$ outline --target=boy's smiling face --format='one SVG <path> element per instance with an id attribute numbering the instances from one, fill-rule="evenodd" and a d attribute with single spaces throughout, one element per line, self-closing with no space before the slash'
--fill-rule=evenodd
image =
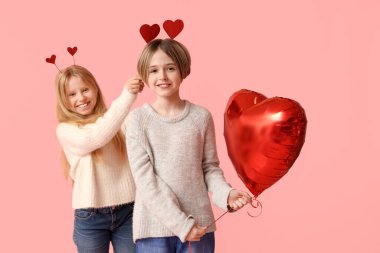
<path id="1" fill-rule="evenodd" d="M 179 96 L 179 91 L 180 85 L 182 81 L 181 75 L 178 66 L 174 62 L 165 52 L 160 49 L 158 49 L 153 55 L 150 62 L 148 70 L 148 76 L 147 83 L 150 88 L 155 92 L 157 96 L 166 97 Z"/>

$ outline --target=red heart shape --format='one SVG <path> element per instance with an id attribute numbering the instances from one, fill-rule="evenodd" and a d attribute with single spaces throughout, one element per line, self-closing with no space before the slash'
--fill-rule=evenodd
<path id="1" fill-rule="evenodd" d="M 227 146 L 228 153 L 238 175 L 246 186 L 252 193 L 256 197 L 286 174 L 298 157 L 305 140 L 307 120 L 304 110 L 299 103 L 293 100 L 285 98 L 277 97 L 267 99 L 264 95 L 253 91 L 245 90 L 240 90 L 231 96 L 227 105 L 224 116 L 224 134 Z"/>
<path id="2" fill-rule="evenodd" d="M 158 24 L 154 24 L 151 26 L 147 24 L 145 24 L 140 27 L 140 33 L 145 41 L 148 43 L 154 39 L 155 38 L 156 38 L 160 31 L 160 28 Z"/>
<path id="3" fill-rule="evenodd" d="M 50 58 L 46 58 L 46 62 L 48 63 L 55 64 L 56 57 L 57 56 L 53 54 L 53 56 L 52 54 Z"/>
<path id="4" fill-rule="evenodd" d="M 171 39 L 173 39 L 183 30 L 184 26 L 184 24 L 182 20 L 178 19 L 175 21 L 167 20 L 163 23 L 163 27 L 166 32 Z"/>
<path id="5" fill-rule="evenodd" d="M 77 51 L 77 47 L 72 47 L 74 48 L 68 47 L 67 50 L 73 57 L 74 55 Z"/>

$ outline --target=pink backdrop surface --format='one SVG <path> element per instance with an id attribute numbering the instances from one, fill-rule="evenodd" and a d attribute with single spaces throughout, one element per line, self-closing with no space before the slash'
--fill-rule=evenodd
<path id="1" fill-rule="evenodd" d="M 183 83 L 181 97 L 209 108 L 215 119 L 218 149 L 221 165 L 229 182 L 236 188 L 246 189 L 237 176 L 228 157 L 223 135 L 223 111 L 231 93 L 244 88 L 260 92 L 269 97 L 280 96 L 294 99 L 304 107 L 308 118 L 306 141 L 300 156 L 284 178 L 260 195 L 264 208 L 261 217 L 253 219 L 246 215 L 249 208 L 223 217 L 217 224 L 216 253 L 239 252 L 273 253 L 278 252 L 310 253 L 325 252 L 380 252 L 380 168 L 379 164 L 380 148 L 380 103 L 378 98 L 380 90 L 380 2 L 375 0 L 276 0 L 266 1 L 248 0 L 224 1 L 208 0 L 114 1 L 50 1 L 46 0 L 24 1 L 15 0 L 2 3 L 0 8 L 1 56 L 1 88 L 0 97 L 1 119 L 1 204 L 2 252 L 76 252 L 72 239 L 73 213 L 71 206 L 71 185 L 63 179 L 59 163 L 59 147 L 56 137 L 55 97 L 53 81 L 57 71 L 54 66 L 45 63 L 45 58 L 54 53 L 61 68 L 72 63 L 72 58 L 66 51 L 67 46 L 77 46 L 76 62 L 90 69 L 98 79 L 108 104 L 119 94 L 125 80 L 134 74 L 138 55 L 145 43 L 137 31 L 142 24 L 162 24 L 164 20 L 182 18 L 185 23 L 184 31 L 176 38 L 189 48 L 193 60 L 192 73 Z M 153 94 L 147 88 L 138 99 L 136 106 L 152 100 Z M 215 208 L 215 214 L 220 215 L 221 211 Z M 159 37 L 167 37 L 162 31 Z"/>

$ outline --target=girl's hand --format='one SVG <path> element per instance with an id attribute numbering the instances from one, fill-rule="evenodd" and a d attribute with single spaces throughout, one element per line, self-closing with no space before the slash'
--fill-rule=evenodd
<path id="1" fill-rule="evenodd" d="M 247 204 L 252 202 L 252 198 L 251 197 L 248 193 L 240 191 L 234 189 L 230 191 L 227 202 L 230 208 L 235 211 L 239 210 Z"/>
<path id="2" fill-rule="evenodd" d="M 141 78 L 137 76 L 136 76 L 127 80 L 127 83 L 126 81 L 125 85 L 128 91 L 132 94 L 136 94 L 142 91 L 144 87 L 144 84 Z"/>
<path id="3" fill-rule="evenodd" d="M 206 234 L 206 228 L 208 227 L 202 227 L 197 224 L 195 224 L 190 231 L 186 238 L 186 241 L 200 241 L 201 237 Z"/>

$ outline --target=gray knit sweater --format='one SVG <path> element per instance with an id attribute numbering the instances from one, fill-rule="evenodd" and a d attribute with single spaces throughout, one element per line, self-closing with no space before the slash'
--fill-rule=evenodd
<path id="1" fill-rule="evenodd" d="M 127 148 L 131 169 L 137 186 L 133 223 L 133 233 L 134 241 L 140 238 L 178 236 L 183 243 L 187 235 L 195 223 L 205 226 L 213 222 L 214 218 L 209 199 L 208 192 L 212 193 L 213 202 L 223 210 L 227 210 L 227 200 L 231 187 L 226 182 L 222 171 L 219 167 L 215 138 L 214 124 L 211 114 L 206 109 L 186 101 L 185 107 L 182 113 L 174 118 L 166 118 L 159 115 L 148 103 L 136 109 L 128 115 L 127 126 Z M 215 225 L 211 225 L 207 232 L 215 231 Z"/>

